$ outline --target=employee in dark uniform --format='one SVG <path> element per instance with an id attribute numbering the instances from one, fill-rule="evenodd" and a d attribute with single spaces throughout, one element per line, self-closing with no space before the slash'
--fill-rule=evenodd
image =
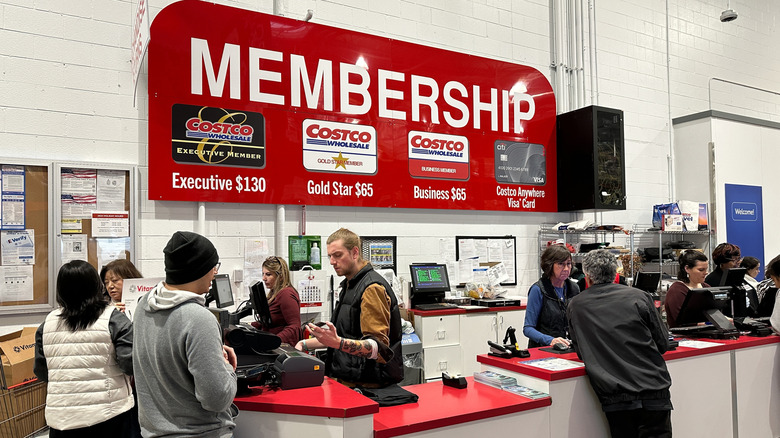
<path id="1" fill-rule="evenodd" d="M 333 233 L 327 240 L 327 254 L 336 273 L 346 278 L 341 284 L 341 292 L 331 320 L 323 328 L 309 324 L 308 328 L 316 339 L 306 339 L 296 343 L 297 350 L 311 350 L 327 347 L 326 375 L 350 387 L 359 386 L 373 388 L 385 387 L 403 380 L 403 367 L 401 349 L 401 321 L 396 295 L 382 276 L 375 272 L 372 266 L 362 258 L 360 237 L 351 231 L 343 228 Z"/>
<path id="2" fill-rule="evenodd" d="M 712 255 L 713 262 L 715 263 L 716 267 L 705 279 L 705 283 L 706 283 L 712 286 L 720 286 L 721 280 L 725 270 L 738 267 L 741 260 L 741 252 L 739 246 L 728 243 L 721 243 L 713 250 Z"/>
<path id="3" fill-rule="evenodd" d="M 673 328 L 678 326 L 677 320 L 683 304 L 687 295 L 691 289 L 705 288 L 710 286 L 704 280 L 707 275 L 708 267 L 708 259 L 702 252 L 694 250 L 687 250 L 680 255 L 679 262 L 678 281 L 672 284 L 668 289 L 664 303 L 668 327 Z"/>
<path id="4" fill-rule="evenodd" d="M 529 290 L 523 333 L 529 340 L 528 347 L 548 346 L 560 343 L 569 346 L 567 328 L 566 307 L 570 299 L 579 294 L 579 288 L 575 282 L 569 279 L 572 268 L 572 260 L 571 253 L 563 245 L 553 245 L 546 248 L 542 254 L 540 263 L 543 275 Z"/>
<path id="5" fill-rule="evenodd" d="M 672 438 L 671 414 L 672 406 L 670 393 L 671 379 L 662 354 L 668 350 L 668 333 L 656 310 L 651 296 L 643 291 L 618 284 L 612 284 L 618 264 L 613 254 L 606 250 L 598 250 L 588 253 L 583 261 L 583 268 L 589 288 L 572 299 L 567 309 L 571 339 L 577 354 L 584 362 L 587 375 L 605 413 L 613 438 L 643 437 Z"/>
<path id="6" fill-rule="evenodd" d="M 271 319 L 271 325 L 267 327 L 258 322 L 253 322 L 252 325 L 279 336 L 284 343 L 294 346 L 302 337 L 300 313 L 300 300 L 298 292 L 293 286 L 290 279 L 290 274 L 287 264 L 283 258 L 275 256 L 270 256 L 262 263 L 262 275 L 264 284 L 269 292 L 267 297 Z"/>
<path id="7" fill-rule="evenodd" d="M 780 254 L 767 263 L 765 270 L 765 276 L 770 278 L 776 285 L 780 284 Z M 770 319 L 771 325 L 775 332 L 780 333 L 780 300 L 775 299 L 774 306 Z M 772 291 L 777 294 L 776 290 Z"/>

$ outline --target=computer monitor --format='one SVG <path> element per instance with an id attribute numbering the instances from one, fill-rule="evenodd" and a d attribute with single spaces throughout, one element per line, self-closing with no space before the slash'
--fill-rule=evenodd
<path id="1" fill-rule="evenodd" d="M 428 303 L 441 302 L 444 297 L 446 292 L 450 290 L 450 285 L 446 265 L 442 264 L 428 263 L 423 264 L 414 264 L 410 265 L 410 270 L 412 281 L 412 286 L 410 292 L 412 305 Z"/>
<path id="2" fill-rule="evenodd" d="M 701 288 L 689 290 L 684 300 L 679 313 L 676 319 L 677 326 L 693 325 L 702 322 L 708 321 L 705 311 L 713 309 L 720 311 L 730 306 L 731 294 L 732 287 L 712 287 L 708 288 Z"/>
<path id="3" fill-rule="evenodd" d="M 723 274 L 721 277 L 721 281 L 719 286 L 740 286 L 743 284 L 744 280 L 747 270 L 746 268 L 733 268 L 724 270 Z"/>
<path id="4" fill-rule="evenodd" d="M 271 316 L 264 283 L 259 281 L 250 286 L 250 304 L 254 311 L 255 319 L 265 327 L 271 327 Z"/>
<path id="5" fill-rule="evenodd" d="M 228 274 L 217 274 L 212 281 L 211 289 L 209 293 L 211 298 L 215 300 L 217 304 L 217 308 L 223 308 L 231 306 L 234 304 L 231 284 L 230 283 L 230 279 Z"/>
<path id="6" fill-rule="evenodd" d="M 660 282 L 661 276 L 661 272 L 637 272 L 632 284 L 632 286 L 641 290 L 654 294 L 656 293 Z"/>

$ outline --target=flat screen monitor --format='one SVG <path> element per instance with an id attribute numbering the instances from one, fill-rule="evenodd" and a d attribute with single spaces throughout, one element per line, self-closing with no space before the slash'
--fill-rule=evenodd
<path id="1" fill-rule="evenodd" d="M 255 319 L 262 324 L 266 328 L 271 326 L 271 316 L 264 283 L 259 281 L 250 286 L 250 303 L 254 311 Z"/>
<path id="2" fill-rule="evenodd" d="M 234 304 L 231 284 L 230 279 L 228 274 L 217 274 L 212 281 L 211 289 L 210 293 L 212 298 L 216 300 L 217 308 L 223 308 L 231 306 Z"/>
<path id="3" fill-rule="evenodd" d="M 702 322 L 708 321 L 705 311 L 714 309 L 720 311 L 730 307 L 731 291 L 732 287 L 712 287 L 706 288 L 691 289 L 686 296 L 676 320 L 677 326 L 693 325 Z"/>
<path id="4" fill-rule="evenodd" d="M 661 272 L 637 272 L 633 282 L 633 287 L 634 287 L 652 294 L 656 293 L 660 282 L 661 276 Z"/>
<path id="5" fill-rule="evenodd" d="M 412 286 L 415 292 L 425 293 L 446 292 L 450 290 L 450 286 L 447 271 L 446 265 L 440 264 L 411 264 L 410 269 L 412 280 Z"/>
<path id="6" fill-rule="evenodd" d="M 747 269 L 745 268 L 732 268 L 730 269 L 726 269 L 721 277 L 721 281 L 719 286 L 735 286 L 733 287 L 741 286 L 744 281 Z"/>
<path id="7" fill-rule="evenodd" d="M 428 303 L 441 302 L 444 297 L 446 292 L 450 290 L 450 285 L 446 265 L 432 263 L 410 264 L 410 270 L 412 281 L 411 294 L 412 305 Z"/>

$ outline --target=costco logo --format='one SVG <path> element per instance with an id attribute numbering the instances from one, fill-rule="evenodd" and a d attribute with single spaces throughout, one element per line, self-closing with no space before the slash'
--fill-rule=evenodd
<path id="1" fill-rule="evenodd" d="M 408 136 L 408 158 L 410 175 L 414 177 L 425 178 L 457 180 L 469 180 L 469 143 L 467 138 L 463 136 L 417 131 L 409 131 Z"/>
<path id="2" fill-rule="evenodd" d="M 377 153 L 376 130 L 371 126 L 310 119 L 305 119 L 302 126 L 303 138 L 303 163 L 305 168 L 310 171 L 338 173 L 375 174 L 377 169 Z"/>

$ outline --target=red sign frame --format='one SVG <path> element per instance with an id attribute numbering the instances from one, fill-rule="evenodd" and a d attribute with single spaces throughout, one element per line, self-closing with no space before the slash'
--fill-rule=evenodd
<path id="1" fill-rule="evenodd" d="M 555 100 L 549 81 L 535 68 L 194 0 L 184 0 L 162 9 L 152 24 L 149 51 L 149 200 L 161 200 L 515 211 L 557 211 Z M 230 166 L 221 162 L 229 157 Z"/>

